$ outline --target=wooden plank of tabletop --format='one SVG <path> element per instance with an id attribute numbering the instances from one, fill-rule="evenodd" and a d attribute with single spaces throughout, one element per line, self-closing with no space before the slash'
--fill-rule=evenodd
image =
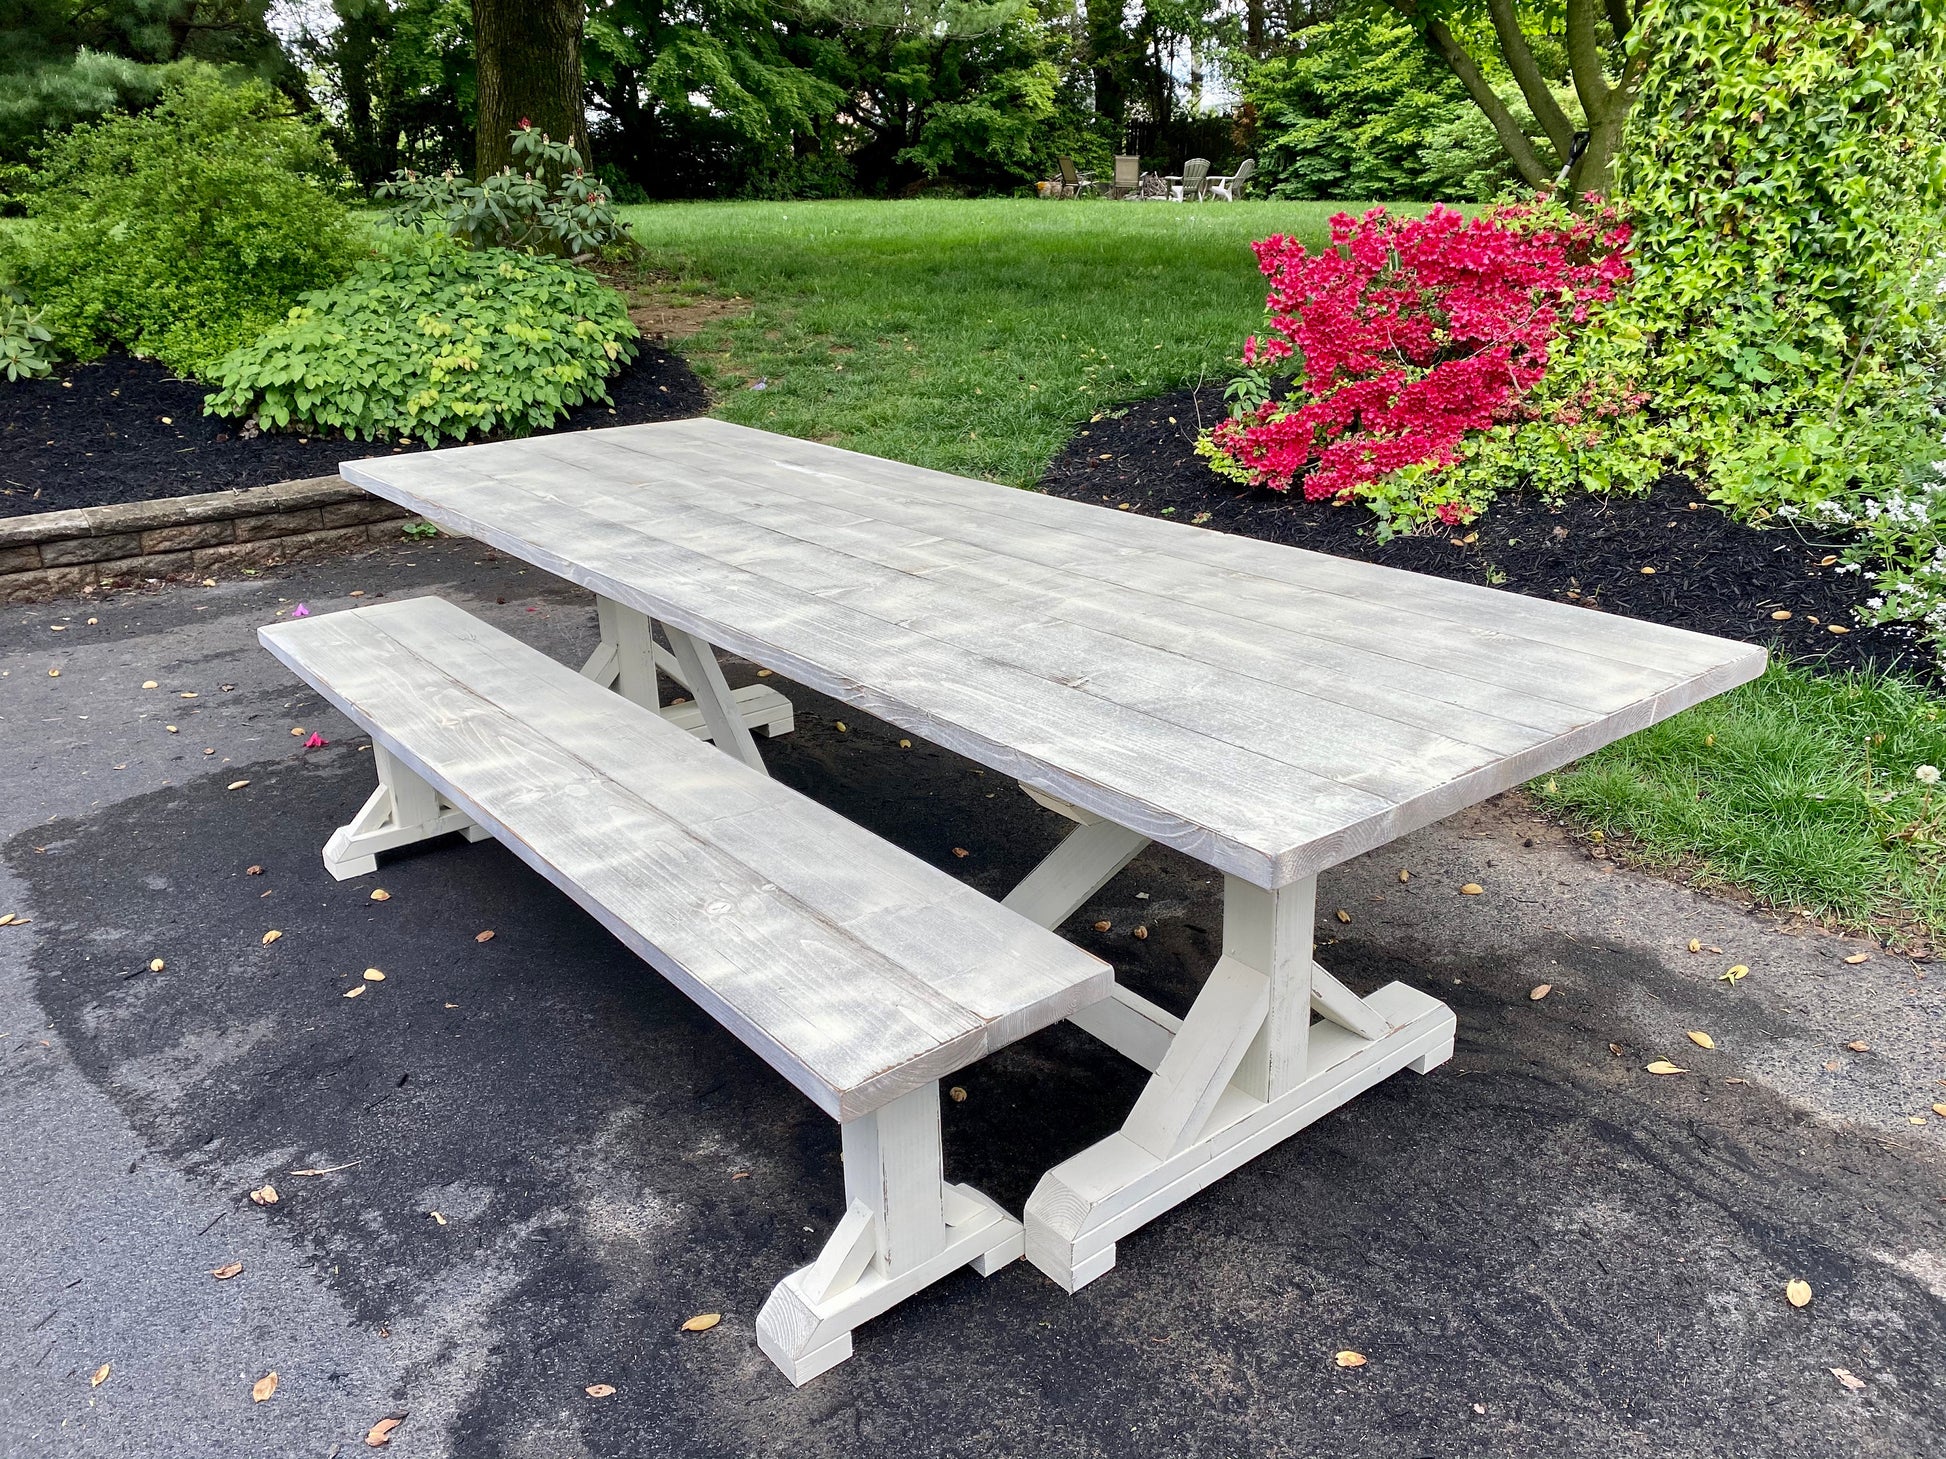
<path id="1" fill-rule="evenodd" d="M 1541 773 L 1761 672 L 1764 651 L 1743 644 L 996 486 L 711 420 L 689 420 L 346 463 L 346 478 L 430 516 L 1260 885 L 1280 886 Z"/>

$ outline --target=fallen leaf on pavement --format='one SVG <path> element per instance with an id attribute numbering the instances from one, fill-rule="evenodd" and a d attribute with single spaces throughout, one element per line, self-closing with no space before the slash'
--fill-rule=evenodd
<path id="1" fill-rule="evenodd" d="M 960 1086 L 952 1086 L 948 1092 L 949 1098 L 956 1103 L 965 1102 L 968 1097 L 966 1090 Z"/>
<path id="2" fill-rule="evenodd" d="M 1608 1047 L 1612 1056 L 1621 1057 L 1624 1052 L 1623 1047 L 1615 1043 L 1610 1043 Z"/>
<path id="3" fill-rule="evenodd" d="M 279 1198 L 274 1186 L 267 1184 L 249 1192 L 249 1198 L 252 1202 L 261 1206 L 268 1206 L 276 1204 Z"/>
<path id="4" fill-rule="evenodd" d="M 152 680 L 147 680 L 142 683 L 141 687 L 144 689 L 154 689 L 159 687 L 158 681 Z"/>
<path id="5" fill-rule="evenodd" d="M 151 960 L 148 964 L 148 970 L 152 972 L 159 972 L 164 970 L 165 966 L 165 961 L 159 957 Z"/>
<path id="6" fill-rule="evenodd" d="M 403 1421 L 403 1416 L 380 1419 L 366 1434 L 364 1441 L 368 1447 L 376 1448 L 385 1446 L 389 1443 L 394 1432 Z"/>
<path id="7" fill-rule="evenodd" d="M 1932 1107 L 1934 1113 L 1946 1119 L 1946 1103 L 1936 1103 Z"/>
<path id="8" fill-rule="evenodd" d="M 970 851 L 964 847 L 952 847 L 952 854 L 957 858 L 965 858 L 970 855 Z"/>
<path id="9" fill-rule="evenodd" d="M 1546 998 L 1552 992 L 1552 985 L 1548 983 L 1542 983 L 1533 987 L 1528 996 L 1531 1001 L 1539 1001 Z"/>
<path id="10" fill-rule="evenodd" d="M 247 779 L 240 779 L 228 784 L 226 789 L 232 791 L 247 787 L 251 782 Z"/>
<path id="11" fill-rule="evenodd" d="M 383 902 L 391 900 L 391 894 L 387 891 L 381 888 L 372 890 L 370 896 L 370 900 L 377 902 Z"/>
<path id="12" fill-rule="evenodd" d="M 1864 963 L 1869 960 L 1869 954 L 1861 952 L 1848 956 L 1844 960 L 1845 963 L 1853 965 Z"/>
<path id="13" fill-rule="evenodd" d="M 1398 881 L 1403 884 L 1409 882 L 1410 878 L 1409 870 L 1401 869 L 1398 874 Z"/>
<path id="14" fill-rule="evenodd" d="M 1687 945 L 1687 949 L 1691 954 L 1699 953 L 1703 950 L 1699 939 L 1691 938 Z"/>
<path id="15" fill-rule="evenodd" d="M 263 866 L 254 864 L 246 868 L 245 874 L 251 876 L 258 876 L 263 874 Z"/>
<path id="16" fill-rule="evenodd" d="M 1801 1308 L 1808 1306 L 1812 1300 L 1813 1294 L 1810 1284 L 1802 1279 L 1792 1279 L 1787 1283 L 1786 1293 L 1787 1299 L 1794 1308 Z"/>
<path id="17" fill-rule="evenodd" d="M 446 1225 L 446 1218 L 435 1211 L 429 1211 L 425 1213 L 442 1226 Z"/>
<path id="18" fill-rule="evenodd" d="M 1645 1066 L 1647 1072 L 1659 1076 L 1683 1074 L 1689 1072 L 1667 1060 L 1656 1060 Z"/>
<path id="19" fill-rule="evenodd" d="M 273 943 L 280 939 L 282 935 L 281 931 L 273 929 L 262 935 L 261 942 L 265 946 Z"/>
<path id="20" fill-rule="evenodd" d="M 1706 1032 L 1698 1030 L 1687 1031 L 1687 1036 L 1691 1042 L 1704 1049 L 1711 1049 L 1715 1047 L 1712 1037 Z"/>
<path id="21" fill-rule="evenodd" d="M 277 1391 L 280 1376 L 273 1370 L 255 1382 L 251 1390 L 253 1401 L 259 1403 L 266 1401 Z"/>
<path id="22" fill-rule="evenodd" d="M 1364 1355 L 1352 1350 L 1341 1350 L 1334 1355 L 1334 1362 L 1340 1369 L 1351 1369 L 1365 1366 L 1368 1360 Z"/>
<path id="23" fill-rule="evenodd" d="M 1724 974 L 1720 976 L 1718 980 L 1734 983 L 1740 980 L 1748 974 L 1749 970 L 1747 965 L 1732 965 Z"/>
<path id="24" fill-rule="evenodd" d="M 1479 895 L 1484 893 L 1484 887 L 1478 883 L 1470 882 L 1463 885 L 1460 889 L 1461 895 Z"/>
<path id="25" fill-rule="evenodd" d="M 1829 1370 L 1834 1377 L 1849 1390 L 1853 1392 L 1861 1391 L 1868 1385 L 1847 1369 L 1840 1367 L 1834 1367 Z"/>
<path id="26" fill-rule="evenodd" d="M 613 1396 L 617 1390 L 611 1385 L 603 1383 L 586 1386 L 584 1392 L 591 1398 L 600 1399 Z"/>
<path id="27" fill-rule="evenodd" d="M 91 1388 L 100 1386 L 111 1373 L 111 1364 L 104 1363 L 91 1374 L 90 1383 Z"/>
<path id="28" fill-rule="evenodd" d="M 365 993 L 366 989 L 366 984 L 360 983 L 347 990 L 341 996 L 346 999 L 355 998 Z"/>
<path id="29" fill-rule="evenodd" d="M 1858 1053 L 1868 1052 L 1870 1048 L 1869 1044 L 1862 1040 L 1857 1040 L 1846 1043 L 1845 1047 L 1847 1050 Z"/>
<path id="30" fill-rule="evenodd" d="M 1098 920 L 1093 925 L 1093 929 L 1098 932 L 1106 932 L 1110 930 L 1112 925 L 1108 920 Z"/>
<path id="31" fill-rule="evenodd" d="M 478 943 L 485 943 L 492 940 L 495 935 L 494 931 L 489 929 L 476 934 L 475 941 Z"/>
<path id="32" fill-rule="evenodd" d="M 681 1324 L 681 1330 L 692 1332 L 706 1331 L 719 1324 L 722 1314 L 712 1312 L 699 1314 L 689 1318 Z"/>
<path id="33" fill-rule="evenodd" d="M 244 1265 L 240 1262 L 232 1262 L 211 1270 L 210 1275 L 217 1280 L 226 1281 L 236 1276 L 242 1272 Z"/>
<path id="34" fill-rule="evenodd" d="M 369 967 L 363 971 L 363 978 L 369 982 L 380 982 L 385 981 L 386 976 L 384 972 L 374 967 Z"/>
<path id="35" fill-rule="evenodd" d="M 1132 936 L 1138 940 L 1146 940 L 1149 935 L 1148 928 L 1144 925 L 1139 925 L 1132 930 Z"/>

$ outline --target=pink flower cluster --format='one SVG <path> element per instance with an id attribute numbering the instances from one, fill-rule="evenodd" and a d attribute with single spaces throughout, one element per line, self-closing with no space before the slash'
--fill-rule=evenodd
<path id="1" fill-rule="evenodd" d="M 1287 491 L 1300 476 L 1306 499 L 1350 498 L 1368 483 L 1409 465 L 1448 466 L 1466 432 L 1520 417 L 1519 401 L 1542 379 L 1555 338 L 1629 280 L 1628 226 L 1607 210 L 1577 217 L 1541 204 L 1504 206 L 1470 219 L 1442 206 L 1417 219 L 1393 218 L 1382 208 L 1331 219 L 1331 247 L 1314 254 L 1282 234 L 1254 244 L 1262 273 L 1271 280 L 1268 331 L 1246 340 L 1245 364 L 1273 372 L 1286 360 L 1302 364 L 1301 391 L 1215 427 L 1213 444 L 1260 485 Z"/>

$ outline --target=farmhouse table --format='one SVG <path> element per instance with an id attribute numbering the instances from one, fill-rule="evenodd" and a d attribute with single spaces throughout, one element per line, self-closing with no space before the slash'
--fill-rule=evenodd
<path id="1" fill-rule="evenodd" d="M 594 591 L 603 641 L 583 672 L 656 709 L 655 668 L 671 670 L 697 701 L 675 709 L 724 750 L 762 768 L 749 725 L 788 726 L 788 708 L 731 694 L 710 648 L 717 645 L 1012 777 L 1075 827 L 1005 902 L 1044 927 L 1058 927 L 1153 840 L 1225 874 L 1221 957 L 1182 1019 L 1121 986 L 1072 1020 L 1151 1072 L 1121 1130 L 1046 1172 L 1025 1208 L 1027 1257 L 1071 1292 L 1113 1266 L 1117 1240 L 1393 1072 L 1429 1070 L 1451 1055 L 1455 1019 L 1444 1003 L 1399 982 L 1360 997 L 1313 961 L 1316 875 L 1760 674 L 1766 655 L 1753 646 L 944 474 L 706 418 L 346 462 L 344 477 L 440 524 Z"/>

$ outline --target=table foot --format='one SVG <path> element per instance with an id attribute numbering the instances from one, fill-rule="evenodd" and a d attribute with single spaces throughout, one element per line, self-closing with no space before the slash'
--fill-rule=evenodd
<path id="1" fill-rule="evenodd" d="M 1132 1113 L 1129 1126 L 1050 1170 L 1037 1186 L 1024 1209 L 1026 1258 L 1070 1293 L 1114 1266 L 1116 1241 L 1404 1067 L 1423 1074 L 1452 1055 L 1455 1020 L 1448 1006 L 1404 984 L 1394 982 L 1362 1000 L 1390 1029 L 1382 1038 L 1369 1040 L 1324 1019 L 1309 1029 L 1307 1077 L 1268 1102 L 1225 1080 L 1204 1115 L 1158 1141 L 1154 1118 L 1142 1123 Z"/>

